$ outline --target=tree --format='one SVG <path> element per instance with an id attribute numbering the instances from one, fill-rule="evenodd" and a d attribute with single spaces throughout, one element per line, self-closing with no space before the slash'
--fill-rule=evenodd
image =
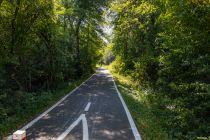
<path id="1" fill-rule="evenodd" d="M 14 119 L 9 118 L 16 118 L 16 115 L 20 114 L 25 111 L 25 105 L 29 105 L 40 102 L 35 99 L 40 99 L 46 90 L 54 90 L 65 83 L 69 83 L 69 81 L 73 81 L 93 72 L 96 63 L 99 59 L 99 50 L 104 44 L 102 38 L 103 34 L 100 25 L 103 21 L 103 8 L 109 1 L 97 0 L 90 0 L 86 1 L 82 0 L 69 0 L 65 1 L 59 0 L 35 0 L 31 1 L 25 0 L 15 0 L 7 1 L 0 0 L 0 90 L 0 114 L 4 114 L 0 116 L 0 131 L 4 133 L 6 132 L 4 125 Z"/>
<path id="2" fill-rule="evenodd" d="M 153 89 L 156 99 L 162 99 L 160 109 L 168 113 L 168 117 L 163 125 L 171 136 L 180 139 L 195 139 L 200 136 L 208 136 L 209 128 L 206 124 L 209 122 L 209 111 L 208 113 L 209 107 L 208 103 L 210 99 L 209 92 L 209 76 L 210 72 L 208 63 L 210 62 L 209 56 L 210 52 L 209 46 L 209 22 L 210 10 L 208 1 L 189 1 L 169 0 L 165 1 L 159 0 L 152 1 L 140 0 L 135 1 L 131 0 L 127 1 L 123 0 L 119 1 L 113 1 L 112 10 L 115 14 L 114 21 L 114 28 L 113 51 L 116 56 L 115 68 L 122 74 L 129 75 L 143 87 L 149 88 Z"/>

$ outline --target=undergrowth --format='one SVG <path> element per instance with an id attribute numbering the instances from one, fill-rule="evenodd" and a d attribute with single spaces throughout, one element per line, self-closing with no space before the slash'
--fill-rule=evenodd
<path id="1" fill-rule="evenodd" d="M 0 97 L 2 101 L 3 99 L 5 104 L 4 108 L 0 109 L 1 116 L 0 117 L 0 139 L 2 139 L 2 137 L 5 137 L 10 134 L 14 131 L 21 127 L 28 122 L 34 118 L 34 117 L 39 115 L 39 114 L 47 109 L 54 104 L 63 97 L 76 87 L 82 83 L 89 75 L 88 75 L 79 80 L 60 84 L 56 89 L 52 90 L 36 92 L 31 93 L 20 91 L 14 91 L 9 95 Z"/>
<path id="2" fill-rule="evenodd" d="M 161 126 L 161 124 L 165 122 L 164 117 L 168 117 L 163 114 L 164 112 L 158 109 L 158 107 L 151 103 L 152 99 L 153 101 L 154 99 L 149 92 L 153 92 L 149 90 L 145 91 L 139 90 L 138 83 L 134 82 L 130 77 L 126 77 L 121 75 L 114 71 L 114 69 L 110 66 L 102 66 L 110 70 L 111 71 L 113 75 L 116 82 L 117 86 L 125 101 L 131 113 L 133 118 L 142 138 L 142 139 L 147 140 L 172 140 L 172 139 L 168 134 Z"/>

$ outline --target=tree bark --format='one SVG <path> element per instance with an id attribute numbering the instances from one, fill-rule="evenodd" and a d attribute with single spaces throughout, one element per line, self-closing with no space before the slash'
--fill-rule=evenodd
<path id="1" fill-rule="evenodd" d="M 77 24 L 75 33 L 76 37 L 76 52 L 77 58 L 79 61 L 80 57 L 80 26 L 82 22 L 82 18 L 81 20 L 80 18 Z"/>
<path id="2" fill-rule="evenodd" d="M 77 72 L 80 76 L 82 73 L 81 69 L 81 65 L 80 50 L 80 28 L 83 18 L 84 17 L 80 18 L 78 22 L 77 23 L 75 31 L 76 41 L 76 64 Z"/>
<path id="3" fill-rule="evenodd" d="M 16 29 L 15 24 L 16 20 L 20 7 L 20 0 L 17 0 L 16 5 L 14 16 L 11 22 L 11 31 L 12 29 L 11 36 L 12 36 L 11 43 L 11 50 L 10 51 L 12 55 L 14 53 L 15 41 L 16 38 L 15 35 L 16 37 L 15 33 Z"/>
<path id="4" fill-rule="evenodd" d="M 47 31 L 43 32 L 42 30 L 40 33 L 41 36 L 39 36 L 43 39 L 48 51 L 48 56 L 49 60 L 48 67 L 48 72 L 47 70 L 48 75 L 47 88 L 49 89 L 52 83 L 53 83 L 54 77 L 54 67 L 55 69 L 54 62 L 54 58 L 53 53 L 54 55 L 53 49 L 53 45 L 51 41 L 51 34 L 48 34 Z"/>
<path id="5" fill-rule="evenodd" d="M 126 37 L 124 49 L 124 58 L 127 59 L 128 49 L 128 38 L 126 34 Z"/>

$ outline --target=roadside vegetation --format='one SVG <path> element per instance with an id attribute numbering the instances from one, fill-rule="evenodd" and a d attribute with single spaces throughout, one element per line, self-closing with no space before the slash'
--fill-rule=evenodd
<path id="1" fill-rule="evenodd" d="M 48 90 L 36 92 L 32 92 L 16 91 L 15 94 L 11 94 L 7 96 L 4 97 L 5 103 L 5 108 L 7 108 L 7 115 L 6 112 L 1 112 L 1 119 L 6 118 L 0 125 L 1 135 L 0 139 L 4 137 L 2 136 L 7 136 L 10 134 L 14 131 L 21 127 L 28 122 L 36 117 L 49 108 L 59 100 L 78 86 L 86 79 L 87 79 L 89 75 L 85 76 L 80 78 L 82 79 L 78 80 L 75 80 L 71 82 L 60 83 L 60 85 L 55 89 Z"/>
<path id="2" fill-rule="evenodd" d="M 167 133 L 166 140 L 170 138 L 184 140 L 210 139 L 210 64 L 210 17 L 210 2 L 206 0 L 120 0 L 112 2 L 109 14 L 112 16 L 113 35 L 112 39 L 108 47 L 104 49 L 104 63 L 110 62 L 110 55 L 112 52 L 115 59 L 112 63 L 113 70 L 122 76 L 129 77 L 132 82 L 130 86 L 135 86 L 138 94 L 127 94 L 126 87 L 121 88 L 123 85 L 120 80 L 120 88 L 139 126 L 140 132 L 147 139 L 163 139 L 158 137 L 149 137 L 145 131 L 144 124 L 142 124 L 140 118 L 144 118 L 142 112 L 158 126 L 161 125 L 162 130 Z M 145 127 L 154 128 L 146 123 Z M 148 109 L 148 113 L 144 111 Z M 139 118 L 135 116 L 138 114 Z"/>
<path id="3" fill-rule="evenodd" d="M 30 0 L 0 0 L 0 138 L 10 133 L 15 129 L 44 110 L 66 94 L 85 77 L 93 72 L 97 63 L 112 64 L 111 66 L 119 87 L 133 115 L 139 129 L 144 139 L 175 139 L 184 140 L 209 139 L 210 135 L 210 42 L 210 4 L 209 0 Z M 108 26 L 113 31 L 108 36 L 104 27 Z"/>
<path id="4" fill-rule="evenodd" d="M 36 114 L 38 114 L 44 110 L 73 88 L 75 84 L 86 76 L 94 72 L 95 66 L 101 55 L 100 54 L 99 49 L 104 46 L 104 42 L 102 38 L 103 32 L 100 25 L 103 23 L 103 12 L 102 7 L 106 6 L 108 1 L 100 0 L 46 0 L 8 0 L 0 0 L 0 138 L 11 132 Z M 63 92 L 59 85 L 63 85 L 64 90 Z"/>
<path id="5" fill-rule="evenodd" d="M 121 75 L 114 70 L 111 64 L 108 66 L 103 66 L 103 67 L 108 69 L 112 74 L 119 90 L 122 95 L 131 114 L 138 129 L 143 140 L 173 140 L 169 136 L 167 132 L 162 126 L 163 123 L 165 123 L 165 117 L 168 117 L 167 116 L 163 110 L 158 109 L 157 102 L 154 97 L 152 97 L 150 93 L 148 93 L 152 91 L 144 91 L 139 89 L 138 87 L 138 83 L 137 83 L 130 78 L 132 77 Z"/>

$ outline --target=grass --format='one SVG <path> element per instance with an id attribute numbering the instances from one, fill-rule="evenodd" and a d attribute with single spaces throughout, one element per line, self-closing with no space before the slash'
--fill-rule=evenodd
<path id="1" fill-rule="evenodd" d="M 163 121 L 162 116 L 154 115 L 155 114 L 160 114 L 159 112 L 157 113 L 153 113 L 159 111 L 148 101 L 147 94 L 141 91 L 137 90 L 136 91 L 137 83 L 133 82 L 131 78 L 120 75 L 114 71 L 112 67 L 110 66 L 103 66 L 108 69 L 112 72 L 117 85 L 131 113 L 137 127 L 143 140 L 172 140 L 165 131 L 161 128 L 161 124 L 164 120 Z"/>
<path id="2" fill-rule="evenodd" d="M 5 121 L 3 121 L 0 125 L 0 138 L 1 140 L 1 135 L 6 138 L 6 136 L 10 135 L 13 132 L 28 122 L 46 110 L 54 104 L 71 91 L 79 85 L 86 79 L 91 75 L 88 75 L 81 79 L 70 83 L 66 83 L 61 85 L 58 89 L 50 91 L 43 91 L 39 93 L 29 93 L 17 92 L 16 96 L 18 97 L 15 99 L 22 100 L 17 104 L 13 106 L 12 105 L 8 108 L 12 111 L 13 111 L 12 115 L 7 115 Z M 15 103 L 11 99 L 10 104 Z"/>

